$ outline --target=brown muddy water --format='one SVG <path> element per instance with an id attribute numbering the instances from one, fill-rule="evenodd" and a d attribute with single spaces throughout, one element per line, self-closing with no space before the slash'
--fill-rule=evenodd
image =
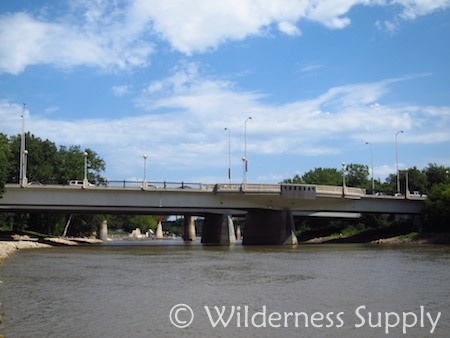
<path id="1" fill-rule="evenodd" d="M 2 318 L 0 333 L 8 338 L 25 337 L 318 337 L 450 337 L 450 246 L 319 245 L 279 246 L 203 246 L 197 243 L 185 245 L 181 240 L 134 242 L 116 241 L 105 245 L 24 250 L 14 253 L 0 268 L 0 297 Z"/>

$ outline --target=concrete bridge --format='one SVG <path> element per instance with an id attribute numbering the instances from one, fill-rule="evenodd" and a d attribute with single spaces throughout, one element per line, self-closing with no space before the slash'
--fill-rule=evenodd
<path id="1" fill-rule="evenodd" d="M 294 244 L 298 241 L 294 235 L 293 215 L 319 216 L 369 213 L 420 214 L 423 204 L 423 198 L 408 196 L 383 196 L 367 195 L 364 189 L 345 187 L 310 185 L 278 184 L 210 184 L 188 183 L 144 182 L 134 185 L 123 181 L 123 185 L 93 186 L 32 185 L 23 187 L 12 184 L 6 184 L 6 192 L 0 200 L 0 212 L 32 212 L 105 213 L 170 215 L 181 214 L 185 215 L 185 240 L 195 240 L 195 229 L 193 216 L 205 216 L 201 243 L 226 244 L 235 241 L 235 237 L 232 216 L 246 216 L 243 244 Z"/>

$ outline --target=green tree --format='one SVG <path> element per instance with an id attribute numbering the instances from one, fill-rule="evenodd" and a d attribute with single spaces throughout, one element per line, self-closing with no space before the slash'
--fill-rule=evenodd
<path id="1" fill-rule="evenodd" d="M 427 187 L 428 189 L 432 187 L 433 185 L 441 183 L 449 183 L 449 176 L 450 168 L 435 164 L 436 163 L 430 163 L 424 170 L 424 172 L 427 178 Z"/>
<path id="2" fill-rule="evenodd" d="M 426 192 L 428 184 L 427 181 L 427 175 L 422 171 L 418 169 L 414 166 L 413 168 L 408 169 L 404 171 L 400 171 L 400 192 L 405 194 L 406 190 L 406 172 L 408 175 L 408 189 L 410 192 L 415 191 Z"/>
<path id="3" fill-rule="evenodd" d="M 105 182 L 105 179 L 100 175 L 105 169 L 105 162 L 100 158 L 96 152 L 88 148 L 82 151 L 80 146 L 71 146 L 68 148 L 65 146 L 61 146 L 58 153 L 59 161 L 60 165 L 57 172 L 57 183 L 64 184 L 71 180 L 82 180 L 84 177 L 84 169 L 85 153 L 87 153 L 87 162 L 88 178 L 89 182 L 99 184 Z"/>
<path id="4" fill-rule="evenodd" d="M 424 202 L 423 218 L 424 230 L 430 232 L 450 232 L 450 184 L 439 183 L 432 186 L 428 193 L 428 198 Z"/>
<path id="5" fill-rule="evenodd" d="M 346 166 L 346 185 L 351 187 L 368 188 L 370 186 L 368 178 L 369 174 L 369 169 L 367 165 L 355 164 L 351 163 Z"/>
<path id="6" fill-rule="evenodd" d="M 124 224 L 123 229 L 128 232 L 130 232 L 138 227 L 142 233 L 146 233 L 149 229 L 156 230 L 157 225 L 158 221 L 156 216 L 138 215 L 131 215 L 128 219 L 126 224 Z"/>
<path id="7" fill-rule="evenodd" d="M 297 174 L 292 178 L 286 179 L 285 178 L 282 182 L 282 183 L 291 184 L 302 184 L 304 183 L 302 177 Z"/>
<path id="8" fill-rule="evenodd" d="M 9 174 L 11 170 L 11 152 L 8 137 L 4 134 L 0 133 L 0 198 L 4 191 L 5 184 L 8 182 Z"/>
<path id="9" fill-rule="evenodd" d="M 318 167 L 305 173 L 302 177 L 302 181 L 306 184 L 329 185 L 337 186 L 342 184 L 342 173 L 334 168 L 322 168 Z"/>
<path id="10" fill-rule="evenodd" d="M 28 181 L 38 181 L 42 183 L 48 183 L 46 184 L 56 183 L 55 170 L 58 166 L 57 159 L 57 149 L 54 143 L 48 140 L 49 139 L 44 140 L 29 133 L 25 133 L 25 138 L 26 150 L 28 151 L 27 160 L 27 175 Z M 18 182 L 20 157 L 20 150 L 21 135 L 11 137 L 10 146 L 13 151 L 12 154 L 12 164 L 13 169 L 10 173 L 12 182 Z"/>

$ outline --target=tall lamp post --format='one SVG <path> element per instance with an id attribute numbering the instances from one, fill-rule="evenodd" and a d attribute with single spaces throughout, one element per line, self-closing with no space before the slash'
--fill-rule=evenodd
<path id="1" fill-rule="evenodd" d="M 83 184 L 83 188 L 87 188 L 88 187 L 87 170 L 87 166 L 88 152 L 85 151 L 84 154 L 84 175 Z"/>
<path id="2" fill-rule="evenodd" d="M 28 184 L 27 173 L 27 166 L 28 154 L 28 150 L 24 150 L 23 155 L 23 178 L 22 185 L 25 186 Z"/>
<path id="3" fill-rule="evenodd" d="M 225 127 L 224 130 L 228 131 L 228 176 L 229 182 L 231 185 L 231 132 L 229 128 Z"/>
<path id="4" fill-rule="evenodd" d="M 395 134 L 396 156 L 396 165 L 397 183 L 397 193 L 401 192 L 400 191 L 400 183 L 399 172 L 398 155 L 398 134 L 403 133 L 402 129 Z"/>
<path id="5" fill-rule="evenodd" d="M 374 179 L 374 169 L 373 152 L 373 144 L 369 142 L 366 142 L 366 144 L 370 145 L 371 151 L 371 172 L 372 188 L 372 192 L 373 194 L 375 190 Z"/>
<path id="6" fill-rule="evenodd" d="M 243 183 L 246 184 L 247 182 L 248 161 L 247 154 L 247 124 L 248 120 L 252 119 L 252 117 L 249 117 L 245 120 L 244 125 L 244 155 L 242 159 L 243 161 L 243 169 L 244 175 Z"/>
<path id="7" fill-rule="evenodd" d="M 27 185 L 27 184 L 24 171 L 25 161 L 25 156 L 26 158 L 25 151 L 25 121 L 25 102 L 23 105 L 23 109 L 21 117 L 22 119 L 21 139 L 20 150 L 20 158 L 19 179 L 19 184 L 23 187 Z"/>
<path id="8" fill-rule="evenodd" d="M 144 170 L 143 183 L 143 187 L 144 189 L 147 188 L 146 171 L 146 163 L 148 156 L 149 155 L 145 154 L 143 155 L 144 163 Z"/>
<path id="9" fill-rule="evenodd" d="M 342 162 L 342 167 L 343 183 L 343 188 L 342 193 L 344 198 L 345 196 L 345 189 L 346 185 L 345 180 L 346 164 L 345 162 Z"/>

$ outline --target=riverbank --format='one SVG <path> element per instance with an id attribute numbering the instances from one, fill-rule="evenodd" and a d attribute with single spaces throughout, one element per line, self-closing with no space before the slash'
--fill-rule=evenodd
<path id="1" fill-rule="evenodd" d="M 25 249 L 45 248 L 49 248 L 55 246 L 74 246 L 82 244 L 93 244 L 102 243 L 102 241 L 97 239 L 83 238 L 33 238 L 26 235 L 12 235 L 10 239 L 4 240 L 0 240 L 0 265 L 13 253 L 18 250 Z"/>
<path id="2" fill-rule="evenodd" d="M 373 239 L 369 236 L 360 235 L 349 237 L 340 237 L 332 236 L 318 237 L 299 242 L 302 244 L 327 244 L 350 243 L 384 244 L 397 245 L 415 245 L 438 244 L 450 244 L 450 233 L 433 233 L 425 234 L 411 233 L 411 234 L 395 236 L 384 238 Z"/>

